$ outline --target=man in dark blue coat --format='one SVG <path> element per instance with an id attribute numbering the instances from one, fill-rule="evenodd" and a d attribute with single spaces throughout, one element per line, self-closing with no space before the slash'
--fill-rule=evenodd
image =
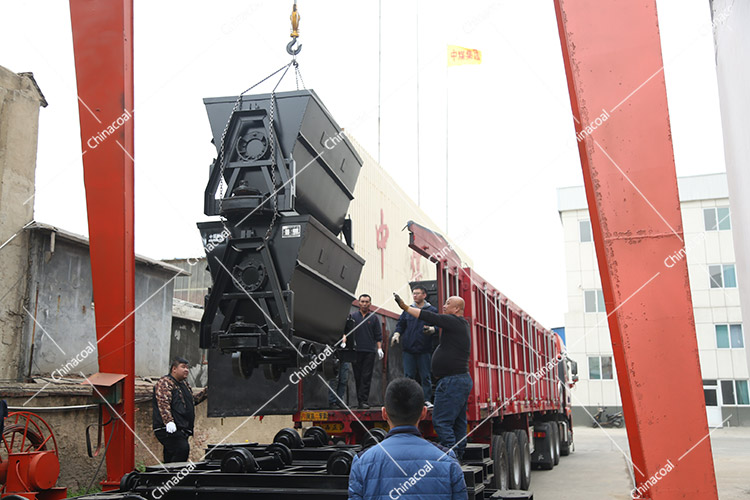
<path id="1" fill-rule="evenodd" d="M 376 353 L 380 361 L 384 355 L 382 348 L 382 328 L 380 318 L 370 311 L 371 297 L 365 293 L 359 296 L 359 310 L 352 314 L 355 325 L 352 331 L 347 334 L 349 338 L 354 337 L 355 342 L 356 360 L 353 366 L 357 392 L 357 396 L 359 408 L 370 408 L 368 401 Z"/>
<path id="2" fill-rule="evenodd" d="M 422 319 L 416 318 L 404 311 L 400 316 L 391 340 L 391 345 L 401 342 L 404 374 L 408 378 L 421 381 L 425 402 L 428 407 L 432 407 L 432 390 L 431 367 L 432 341 L 431 335 L 435 333 L 435 326 L 427 325 Z M 438 309 L 426 301 L 427 293 L 425 288 L 418 285 L 412 289 L 414 302 L 412 307 L 438 314 Z"/>
<path id="3" fill-rule="evenodd" d="M 382 442 L 359 453 L 353 460 L 349 480 L 349 500 L 376 499 L 397 499 L 464 500 L 469 498 L 461 467 L 450 449 L 424 439 L 416 426 L 426 413 L 420 385 L 412 379 L 400 378 L 391 382 L 386 389 L 385 404 L 381 411 L 391 430 Z"/>

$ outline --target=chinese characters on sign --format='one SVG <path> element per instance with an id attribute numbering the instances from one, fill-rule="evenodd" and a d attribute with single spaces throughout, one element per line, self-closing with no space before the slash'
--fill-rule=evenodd
<path id="1" fill-rule="evenodd" d="M 447 54 L 448 56 L 448 66 L 471 64 L 481 64 L 482 58 L 482 52 L 476 49 L 469 49 L 459 46 L 449 45 Z"/>
<path id="2" fill-rule="evenodd" d="M 388 227 L 384 222 L 384 216 L 382 208 L 380 211 L 380 225 L 376 227 L 376 244 L 381 253 L 381 279 L 384 278 L 384 253 L 389 235 L 389 231 Z"/>

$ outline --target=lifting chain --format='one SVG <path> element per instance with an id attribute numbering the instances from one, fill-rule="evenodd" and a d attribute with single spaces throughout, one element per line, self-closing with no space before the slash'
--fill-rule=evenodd
<path id="1" fill-rule="evenodd" d="M 274 125 L 275 103 L 276 97 L 275 93 L 276 88 L 275 86 L 271 94 L 269 121 L 269 137 L 271 157 L 271 179 L 272 193 L 269 195 L 272 196 L 273 212 L 272 219 L 264 237 L 264 243 L 271 237 L 274 226 L 279 214 L 278 209 L 278 190 L 276 187 L 276 152 L 275 148 L 276 140 Z"/>
<path id="2" fill-rule="evenodd" d="M 267 241 L 271 237 L 275 223 L 279 217 L 278 204 L 278 195 L 276 169 L 276 137 L 274 125 L 276 98 L 276 90 L 286 74 L 290 66 L 294 65 L 295 78 L 297 91 L 302 83 L 302 89 L 306 89 L 296 58 L 303 46 L 294 47 L 299 36 L 299 22 L 301 18 L 297 10 L 296 0 L 295 0 L 290 18 L 292 25 L 291 41 L 287 46 L 287 51 L 292 57 L 292 61 L 274 72 L 244 91 L 237 97 L 222 133 L 218 159 L 220 171 L 218 209 L 224 230 L 222 234 L 231 235 L 230 231 L 226 224 L 226 217 L 222 216 L 225 182 L 224 174 L 225 168 L 225 160 L 226 136 L 233 117 L 240 107 L 243 95 L 283 70 L 284 72 L 271 93 L 269 120 L 269 140 L 270 144 L 272 193 L 268 196 L 272 198 L 273 212 L 272 219 L 263 239 Z M 269 198 L 260 203 L 265 203 Z"/>

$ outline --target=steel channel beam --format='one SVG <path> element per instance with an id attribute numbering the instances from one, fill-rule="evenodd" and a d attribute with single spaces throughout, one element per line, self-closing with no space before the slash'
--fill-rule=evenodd
<path id="1" fill-rule="evenodd" d="M 498 367 L 497 373 L 499 378 L 498 383 L 499 392 L 497 400 L 497 403 L 502 404 L 500 400 L 505 398 L 505 388 L 502 346 L 502 327 L 501 318 L 499 312 L 499 301 L 496 293 L 493 295 L 493 301 L 495 312 L 495 317 L 497 334 L 496 345 L 496 351 Z"/>
<path id="2" fill-rule="evenodd" d="M 99 370 L 104 373 L 125 374 L 122 403 L 104 409 L 110 416 L 123 419 L 105 428 L 106 440 L 114 433 L 107 451 L 107 474 L 103 485 L 105 490 L 119 487 L 120 477 L 134 468 L 134 403 L 134 351 L 135 335 L 134 324 L 135 296 L 134 217 L 134 140 L 133 114 L 134 108 L 133 75 L 133 0 L 69 0 L 78 91 L 79 113 L 89 231 Z"/>
<path id="3" fill-rule="evenodd" d="M 528 375 L 534 371 L 532 371 L 533 344 L 532 345 L 533 340 L 529 333 L 525 313 L 520 316 L 522 337 L 523 341 L 521 345 L 524 361 L 524 375 L 522 381 L 525 387 L 527 396 L 533 402 L 536 398 L 536 391 L 535 384 L 528 384 Z"/>
<path id="4" fill-rule="evenodd" d="M 489 391 L 488 398 L 488 408 L 491 410 L 493 400 L 492 396 L 493 388 L 492 378 L 491 349 L 490 345 L 491 341 L 491 337 L 489 319 L 489 300 L 486 291 L 486 283 L 485 288 L 482 292 L 482 296 L 484 301 L 484 315 L 486 335 L 487 370 Z"/>
<path id="5" fill-rule="evenodd" d="M 673 153 L 656 4 L 655 0 L 638 1 L 554 0 L 595 245 L 636 482 L 641 487 L 669 462 L 675 467 L 648 488 L 645 495 L 655 500 L 692 498 L 717 499 L 717 491 L 704 400 L 687 265 L 685 258 L 666 268 L 664 259 L 685 247 Z"/>

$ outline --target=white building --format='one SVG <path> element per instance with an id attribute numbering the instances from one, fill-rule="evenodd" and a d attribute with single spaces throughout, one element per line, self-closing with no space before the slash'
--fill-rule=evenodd
<path id="1" fill-rule="evenodd" d="M 696 329 L 709 425 L 750 425 L 750 397 L 748 391 L 748 366 L 745 348 L 747 337 L 743 330 L 732 233 L 732 224 L 726 175 L 722 173 L 679 178 L 678 182 L 686 248 L 665 259 L 666 266 L 687 258 Z M 565 316 L 566 343 L 569 357 L 578 362 L 580 379 L 572 392 L 575 419 L 580 423 L 588 423 L 591 419 L 585 412 L 594 413 L 599 406 L 606 406 L 608 413 L 621 410 L 621 402 L 593 240 L 584 186 L 577 186 L 558 189 L 558 207 L 564 231 L 567 280 L 568 311 Z"/>

